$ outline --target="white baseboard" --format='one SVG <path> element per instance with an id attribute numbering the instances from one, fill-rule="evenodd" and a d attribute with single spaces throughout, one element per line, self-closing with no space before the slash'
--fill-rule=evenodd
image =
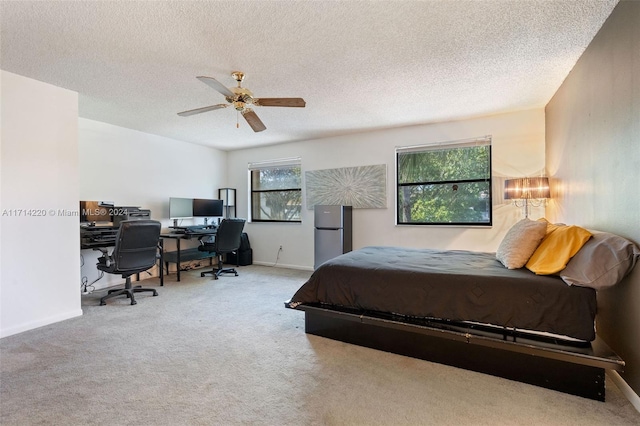
<path id="1" fill-rule="evenodd" d="M 276 267 L 283 268 L 300 270 L 309 271 L 313 271 L 313 268 L 306 266 L 283 264 L 278 263 L 276 264 L 268 262 L 254 261 L 253 264 L 264 266 Z"/>
<path id="2" fill-rule="evenodd" d="M 624 395 L 630 402 L 635 409 L 640 413 L 640 396 L 634 392 L 634 391 L 619 374 L 615 371 L 608 371 L 607 374 Z"/>
<path id="3" fill-rule="evenodd" d="M 25 323 L 4 329 L 4 328 L 0 330 L 0 338 L 6 337 L 23 332 L 51 324 L 83 315 L 82 308 L 78 309 L 75 309 L 71 311 Z"/>

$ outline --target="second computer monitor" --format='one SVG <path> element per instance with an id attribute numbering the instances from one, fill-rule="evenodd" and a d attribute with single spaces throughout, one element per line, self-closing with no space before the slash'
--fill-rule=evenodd
<path id="1" fill-rule="evenodd" d="M 193 199 L 193 216 L 196 217 L 206 217 L 204 218 L 223 217 L 223 200 L 213 199 Z"/>

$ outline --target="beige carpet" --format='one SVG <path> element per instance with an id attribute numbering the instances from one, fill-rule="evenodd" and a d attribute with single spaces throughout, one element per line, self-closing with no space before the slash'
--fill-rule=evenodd
<path id="1" fill-rule="evenodd" d="M 606 404 L 469 371 L 364 348 L 304 334 L 304 313 L 283 308 L 283 304 L 308 277 L 309 272 L 257 266 L 239 267 L 239 277 L 200 278 L 198 270 L 185 273 L 179 284 L 173 275 L 168 277 L 158 296 L 138 295 L 138 304 L 131 307 L 124 298 L 112 300 L 107 306 L 97 306 L 106 289 L 83 297 L 84 316 L 8 337 L 0 340 L 1 372 L 0 425 L 289 425 L 499 425 L 640 425 L 640 415 L 609 381 Z M 144 285 L 157 285 L 157 279 L 148 279 Z"/>

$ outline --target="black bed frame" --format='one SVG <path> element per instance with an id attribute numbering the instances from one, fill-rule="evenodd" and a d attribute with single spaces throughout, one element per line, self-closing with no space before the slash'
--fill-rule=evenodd
<path id="1" fill-rule="evenodd" d="M 605 369 L 623 372 L 624 362 L 598 337 L 592 342 L 569 342 L 535 336 L 513 330 L 466 323 L 417 319 L 370 312 L 364 312 L 322 305 L 309 305 L 301 304 L 293 309 L 305 311 L 305 332 L 311 334 L 376 349 L 498 376 L 600 401 L 605 401 Z"/>

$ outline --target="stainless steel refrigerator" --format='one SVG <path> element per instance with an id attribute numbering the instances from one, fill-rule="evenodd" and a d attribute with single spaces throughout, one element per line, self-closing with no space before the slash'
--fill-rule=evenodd
<path id="1" fill-rule="evenodd" d="M 316 205 L 314 211 L 314 243 L 315 247 L 314 254 L 314 270 L 326 261 L 352 250 L 352 206 L 330 205 Z"/>

